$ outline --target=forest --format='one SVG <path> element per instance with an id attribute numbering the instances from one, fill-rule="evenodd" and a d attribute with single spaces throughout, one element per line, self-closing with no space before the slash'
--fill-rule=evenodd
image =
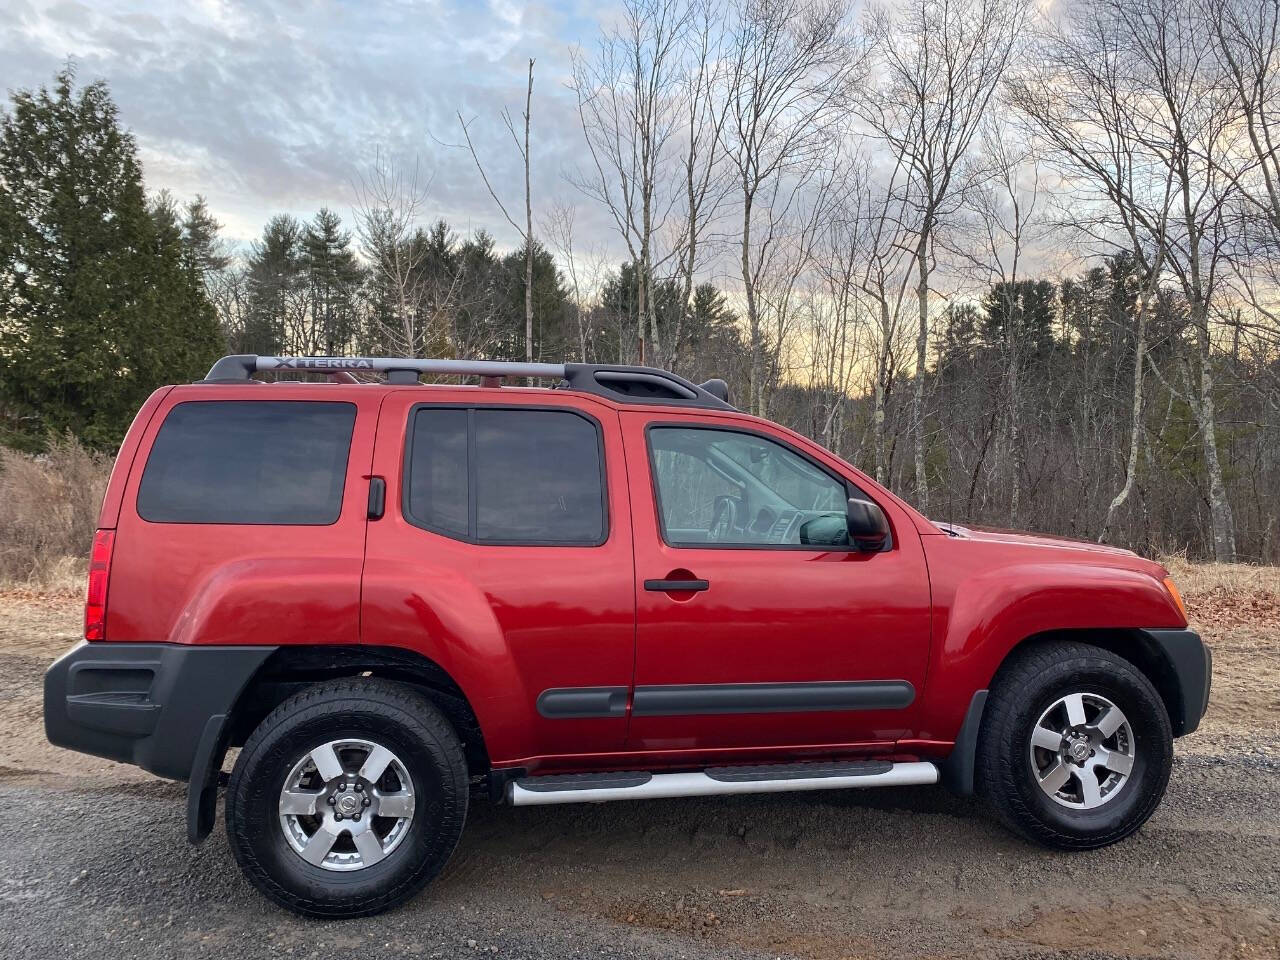
<path id="1" fill-rule="evenodd" d="M 221 353 L 392 355 L 646 363 L 696 378 L 724 377 L 736 406 L 810 435 L 938 520 L 1040 530 L 1161 554 L 1274 563 L 1280 561 L 1280 144 L 1280 10 L 1265 0 L 1084 0 L 1045 12 L 1020 0 L 921 0 L 863 8 L 842 0 L 629 0 L 573 53 L 571 85 L 584 162 L 552 197 L 531 193 L 542 82 L 531 50 L 526 88 L 501 116 L 456 117 L 454 162 L 465 163 L 493 201 L 493 221 L 519 238 L 504 248 L 486 230 L 458 231 L 434 212 L 425 169 L 384 155 L 352 176 L 352 192 L 306 218 L 278 213 L 248 246 L 231 244 L 206 200 L 147 190 L 136 144 L 112 102 L 107 80 L 82 83 L 71 65 L 48 85 L 14 92 L 0 123 L 0 442 L 37 454 L 68 432 L 91 448 L 112 452 L 141 400 L 158 384 L 199 378 Z M 475 125 L 499 124 L 526 174 L 523 185 L 498 182 Z M 607 250 L 585 242 L 581 225 L 586 210 L 603 211 L 616 233 Z"/>

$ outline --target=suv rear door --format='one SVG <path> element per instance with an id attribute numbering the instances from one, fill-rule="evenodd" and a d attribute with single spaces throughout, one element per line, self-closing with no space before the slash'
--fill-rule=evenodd
<path id="1" fill-rule="evenodd" d="M 473 388 L 430 387 L 392 391 L 381 411 L 373 471 L 387 483 L 385 515 L 369 525 L 362 604 L 364 642 L 416 650 L 438 663 L 463 688 L 481 724 L 492 761 L 503 763 L 620 750 L 624 744 L 634 641 L 633 564 L 625 466 L 615 410 L 590 398 L 561 393 L 550 406 L 542 394 L 510 389 L 480 394 Z"/>
<path id="2" fill-rule="evenodd" d="M 106 624 L 107 640 L 221 644 L 305 644 L 358 643 L 359 588 L 366 518 L 366 484 L 379 398 L 376 392 L 324 384 L 185 385 L 169 391 L 146 426 L 119 503 Z"/>
<path id="3" fill-rule="evenodd" d="M 930 589 L 921 544 L 909 519 L 892 503 L 882 502 L 895 538 L 884 552 L 862 554 L 846 546 L 802 545 L 798 531 L 803 524 L 810 539 L 841 530 L 848 496 L 867 497 L 829 455 L 756 421 L 720 415 L 623 412 L 621 417 L 630 471 L 636 542 L 637 644 L 630 749 L 669 751 L 815 747 L 884 748 L 909 730 L 917 696 L 923 691 L 930 633 Z"/>

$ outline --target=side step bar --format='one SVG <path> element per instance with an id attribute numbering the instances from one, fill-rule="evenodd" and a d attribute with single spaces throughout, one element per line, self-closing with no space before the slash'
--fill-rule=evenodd
<path id="1" fill-rule="evenodd" d="M 716 767 L 697 772 L 660 773 L 634 772 L 554 775 L 527 777 L 508 783 L 507 800 L 514 806 L 594 802 L 629 799 L 647 799 L 932 784 L 939 780 L 938 768 L 930 762 L 851 761 L 834 763 L 799 763 L 744 767 Z"/>

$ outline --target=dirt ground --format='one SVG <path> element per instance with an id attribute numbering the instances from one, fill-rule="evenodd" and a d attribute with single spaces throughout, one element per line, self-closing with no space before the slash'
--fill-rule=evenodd
<path id="1" fill-rule="evenodd" d="M 0 834 L 9 836 L 28 805 L 85 812 L 77 829 L 26 834 L 27 856 L 0 845 L 0 956 L 6 939 L 36 950 L 51 937 L 85 938 L 78 955 L 173 956 L 176 942 L 229 955 L 332 955 L 336 946 L 369 955 L 639 956 L 958 957 L 1280 957 L 1280 569 L 1169 562 L 1199 629 L 1215 651 L 1214 687 L 1208 714 L 1198 733 L 1177 742 L 1177 761 L 1165 803 L 1139 835 L 1108 850 L 1071 856 L 1038 850 L 1008 835 L 986 817 L 979 804 L 927 788 L 514 809 L 475 807 L 456 859 L 429 892 L 387 917 L 341 925 L 305 923 L 264 905 L 240 878 L 219 829 L 201 849 L 185 846 L 181 787 L 129 767 L 53 748 L 42 737 L 40 680 L 46 665 L 79 637 L 80 599 L 20 589 L 0 590 Z M 157 846 L 155 870 L 114 873 L 103 850 L 126 848 L 140 818 Z"/>

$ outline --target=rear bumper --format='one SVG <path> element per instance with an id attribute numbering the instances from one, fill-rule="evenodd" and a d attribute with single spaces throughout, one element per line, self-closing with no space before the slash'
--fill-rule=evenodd
<path id="1" fill-rule="evenodd" d="M 1159 654 L 1166 668 L 1166 682 L 1176 696 L 1165 698 L 1169 705 L 1170 721 L 1175 736 L 1181 736 L 1195 732 L 1207 709 L 1211 689 L 1212 671 L 1212 654 L 1196 632 L 1188 630 L 1162 629 L 1149 629 L 1141 632 Z"/>
<path id="2" fill-rule="evenodd" d="M 197 646 L 157 643 L 80 643 L 52 664 L 45 675 L 44 716 L 46 735 L 53 745 L 132 764 L 168 779 L 189 780 L 199 752 L 209 751 L 207 729 L 216 740 L 224 721 L 252 675 L 276 648 L 264 646 Z"/>

